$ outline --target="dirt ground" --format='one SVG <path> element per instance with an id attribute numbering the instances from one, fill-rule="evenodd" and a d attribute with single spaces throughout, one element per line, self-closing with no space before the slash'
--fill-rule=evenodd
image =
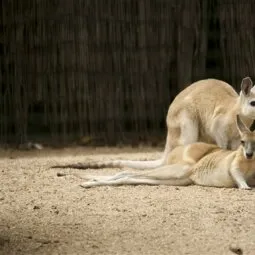
<path id="1" fill-rule="evenodd" d="M 78 185 L 84 181 L 74 176 L 57 177 L 56 173 L 61 170 L 48 168 L 57 163 L 71 163 L 94 160 L 125 158 L 136 159 L 152 159 L 160 156 L 160 149 L 154 148 L 143 148 L 139 149 L 127 148 L 71 148 L 67 149 L 47 149 L 27 152 L 21 151 L 0 151 L 0 178 L 1 182 L 0 191 L 0 254 L 124 254 L 197 254 L 201 255 L 212 254 L 255 254 L 255 190 L 245 191 L 234 189 L 207 188 L 195 186 L 183 187 L 155 186 L 132 186 L 83 188 Z M 101 170 L 86 170 L 89 174 L 106 173 L 116 173 L 119 169 L 105 169 Z M 64 172 L 81 172 L 78 170 L 63 169 Z"/>

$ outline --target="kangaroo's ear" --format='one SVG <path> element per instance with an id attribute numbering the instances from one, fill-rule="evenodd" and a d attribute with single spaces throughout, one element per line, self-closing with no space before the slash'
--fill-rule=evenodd
<path id="1" fill-rule="evenodd" d="M 243 79 L 241 83 L 241 90 L 243 94 L 243 95 L 248 96 L 252 87 L 253 87 L 253 83 L 250 77 L 247 77 L 243 78 Z"/>
<path id="2" fill-rule="evenodd" d="M 250 133 L 251 132 L 242 121 L 239 115 L 236 116 L 236 121 L 237 127 L 240 133 L 244 133 L 246 132 Z"/>

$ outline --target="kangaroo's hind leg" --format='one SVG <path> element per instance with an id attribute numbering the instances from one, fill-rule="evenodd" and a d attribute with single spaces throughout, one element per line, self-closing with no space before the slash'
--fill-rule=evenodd
<path id="1" fill-rule="evenodd" d="M 189 177 L 191 173 L 190 167 L 186 165 L 175 164 L 161 167 L 156 169 L 147 171 L 142 173 L 141 172 L 131 173 L 126 172 L 115 175 L 111 177 L 105 178 L 106 177 L 100 178 L 91 179 L 90 181 L 84 182 L 81 186 L 85 188 L 88 188 L 96 186 L 107 186 L 130 185 L 138 185 L 142 184 L 147 185 L 167 185 L 180 186 L 184 186 L 192 184 L 192 180 Z"/>
<path id="2" fill-rule="evenodd" d="M 84 179 L 86 179 L 90 181 L 111 181 L 126 177 L 134 174 L 134 173 L 126 171 L 123 171 L 114 175 L 86 175 L 85 174 Z"/>
<path id="3" fill-rule="evenodd" d="M 198 140 L 199 132 L 197 120 L 193 119 L 187 111 L 183 111 L 180 115 L 180 129 L 181 131 L 179 141 L 179 145 L 186 145 L 197 142 Z"/>

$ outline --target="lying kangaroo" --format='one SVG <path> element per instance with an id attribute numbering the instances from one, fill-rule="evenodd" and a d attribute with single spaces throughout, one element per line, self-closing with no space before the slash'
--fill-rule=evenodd
<path id="1" fill-rule="evenodd" d="M 95 186 L 110 185 L 133 185 L 137 184 L 160 185 L 173 185 L 184 186 L 192 184 L 216 187 L 224 187 L 228 188 L 237 186 L 241 189 L 250 189 L 247 183 L 255 173 L 255 132 L 250 131 L 237 115 L 236 120 L 237 128 L 240 134 L 241 140 L 241 145 L 234 151 L 222 149 L 215 145 L 199 142 L 187 145 L 178 146 L 169 153 L 167 157 L 167 165 L 163 167 L 143 172 L 124 172 L 111 176 L 88 176 L 91 180 L 82 184 L 81 186 L 87 188 Z"/>
<path id="2" fill-rule="evenodd" d="M 220 80 L 212 79 L 202 80 L 194 83 L 179 93 L 173 101 L 169 108 L 167 116 L 167 128 L 168 130 L 165 148 L 162 158 L 157 160 L 146 161 L 119 160 L 100 163 L 93 166 L 93 168 L 112 167 L 129 167 L 137 169 L 152 169 L 164 165 L 166 162 L 169 152 L 177 146 L 191 144 L 199 141 L 208 143 L 217 144 L 220 148 L 233 150 L 237 148 L 239 144 L 239 134 L 235 122 L 236 115 L 239 114 L 245 123 L 249 127 L 255 117 L 255 89 L 249 76 L 242 80 L 240 94 L 239 96 L 230 85 Z M 84 169 L 92 167 L 91 164 L 85 164 L 71 164 L 63 166 L 59 165 L 53 167 L 55 168 L 75 168 Z"/>

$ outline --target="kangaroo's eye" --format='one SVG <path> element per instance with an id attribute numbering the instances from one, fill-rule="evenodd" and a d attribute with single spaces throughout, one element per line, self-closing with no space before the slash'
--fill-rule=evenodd
<path id="1" fill-rule="evenodd" d="M 254 107 L 255 105 L 255 101 L 251 101 L 250 104 L 250 105 Z"/>
<path id="2" fill-rule="evenodd" d="M 241 143 L 243 146 L 245 142 L 242 140 L 241 139 Z"/>

